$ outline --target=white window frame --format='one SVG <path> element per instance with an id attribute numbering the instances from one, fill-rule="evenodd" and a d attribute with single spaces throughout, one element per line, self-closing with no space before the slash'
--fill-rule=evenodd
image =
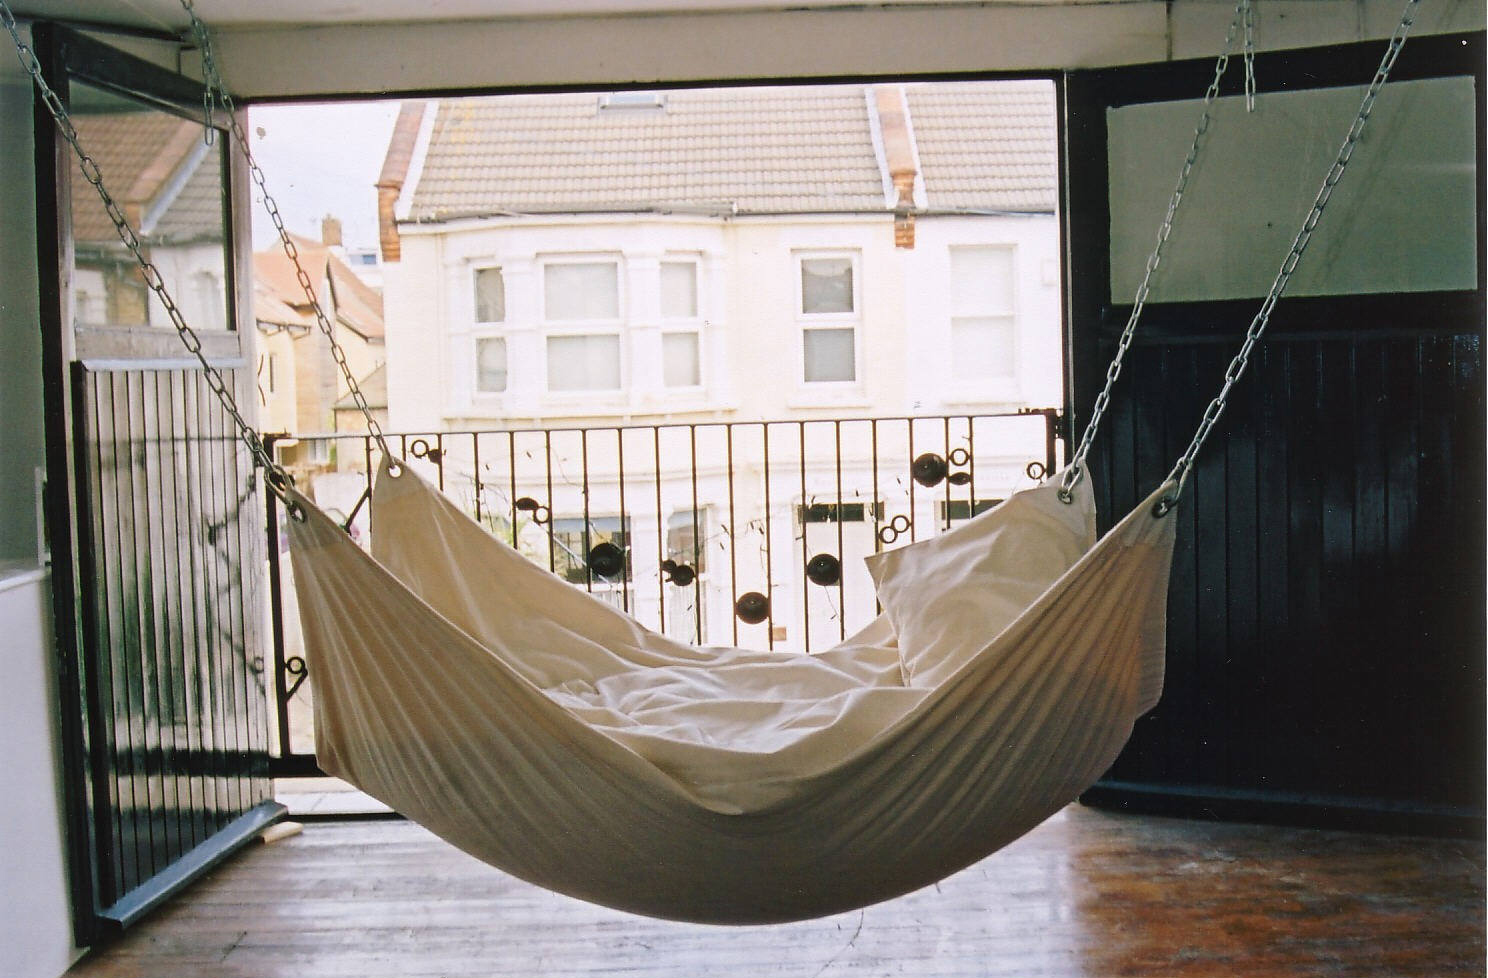
<path id="1" fill-rule="evenodd" d="M 663 360 L 661 381 L 663 391 L 671 395 L 695 396 L 707 388 L 708 380 L 706 346 L 707 340 L 705 328 L 708 322 L 705 312 L 706 291 L 703 279 L 705 264 L 701 253 L 690 252 L 684 253 L 665 253 L 658 264 L 657 281 L 660 333 L 663 346 L 668 335 L 689 334 L 696 335 L 698 383 L 694 385 L 666 385 L 665 368 Z M 668 317 L 660 301 L 662 292 L 661 273 L 662 266 L 681 263 L 692 264 L 694 277 L 694 311 L 691 317 Z"/>
<path id="2" fill-rule="evenodd" d="M 475 399 L 485 401 L 502 398 L 511 390 L 512 360 L 512 345 L 507 331 L 508 307 L 507 285 L 504 264 L 491 261 L 482 261 L 470 265 L 468 278 L 471 324 L 469 345 L 470 355 L 470 389 Z M 505 389 L 501 391 L 484 390 L 480 385 L 480 369 L 479 342 L 484 339 L 500 339 L 505 342 L 507 355 L 507 381 Z M 481 272 L 494 269 L 502 273 L 503 306 L 503 318 L 499 321 L 484 321 L 479 318 L 479 305 L 477 291 L 477 281 Z"/>
<path id="3" fill-rule="evenodd" d="M 823 394 L 860 394 L 864 384 L 862 251 L 856 248 L 798 249 L 792 252 L 793 285 L 791 290 L 795 316 L 796 388 L 809 396 Z M 847 259 L 851 261 L 852 279 L 852 311 L 848 313 L 805 313 L 804 262 L 819 259 Z M 853 379 L 842 381 L 808 381 L 805 375 L 806 361 L 805 332 L 814 329 L 851 329 L 853 336 Z"/>
<path id="4" fill-rule="evenodd" d="M 622 251 L 601 252 L 550 253 L 538 255 L 536 260 L 539 318 L 541 370 L 543 396 L 549 400 L 576 401 L 613 399 L 616 394 L 628 391 L 631 372 L 627 322 L 628 297 L 626 283 L 626 260 Z M 547 306 L 547 275 L 549 266 L 612 263 L 616 271 L 616 318 L 565 320 L 554 320 L 549 317 Z M 620 359 L 618 385 L 613 388 L 570 390 L 554 390 L 549 387 L 549 340 L 554 337 L 615 335 Z"/>
<path id="5" fill-rule="evenodd" d="M 953 379 L 954 360 L 948 359 L 944 367 L 944 375 L 948 380 L 947 388 L 955 402 L 1011 402 L 1021 399 L 1021 364 L 1023 355 L 1021 330 L 1020 249 L 1016 243 L 1005 241 L 966 241 L 949 245 L 946 252 L 947 300 L 945 327 L 945 348 L 950 359 L 957 356 L 955 341 L 955 321 L 962 318 L 1007 318 L 1012 352 L 1011 365 L 1007 375 L 973 379 Z M 988 310 L 972 315 L 959 315 L 952 298 L 956 289 L 955 272 L 955 256 L 957 252 L 975 252 L 980 251 L 1001 251 L 1008 254 L 1010 269 L 1010 292 L 1006 311 Z"/>

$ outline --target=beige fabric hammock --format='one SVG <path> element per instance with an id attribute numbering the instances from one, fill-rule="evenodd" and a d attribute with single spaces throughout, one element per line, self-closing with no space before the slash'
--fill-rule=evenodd
<path id="1" fill-rule="evenodd" d="M 585 900 L 646 915 L 710 923 L 782 922 L 852 909 L 925 886 L 1013 841 L 1075 798 L 1113 762 L 1137 717 L 1157 703 L 1164 669 L 1164 619 L 1175 519 L 1155 517 L 1150 498 L 1097 543 L 1089 478 L 1077 483 L 1071 505 L 1057 500 L 1058 481 L 1023 492 L 953 531 L 869 559 L 884 615 L 839 647 L 813 655 L 690 646 L 665 637 L 533 564 L 488 533 L 404 464 L 393 477 L 384 463 L 372 498 L 373 557 L 301 496 L 305 519 L 291 522 L 291 551 L 313 687 L 318 762 L 460 848 L 516 876 Z"/>

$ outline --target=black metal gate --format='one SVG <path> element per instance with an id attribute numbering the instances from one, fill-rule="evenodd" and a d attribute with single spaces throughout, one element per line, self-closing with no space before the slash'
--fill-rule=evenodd
<path id="1" fill-rule="evenodd" d="M 92 943 L 132 922 L 282 815 L 268 780 L 258 492 L 250 463 L 195 362 L 187 362 L 108 219 L 40 101 L 37 110 L 38 243 L 47 435 L 47 508 L 57 642 L 74 920 L 78 943 Z M 205 353 L 243 390 L 244 339 L 237 331 L 233 269 L 241 250 L 230 214 L 229 180 L 234 164 L 225 138 L 202 140 L 200 88 L 66 29 L 37 23 L 32 37 L 45 77 L 69 109 L 83 144 L 155 262 L 167 268 L 172 290 L 200 316 Z"/>

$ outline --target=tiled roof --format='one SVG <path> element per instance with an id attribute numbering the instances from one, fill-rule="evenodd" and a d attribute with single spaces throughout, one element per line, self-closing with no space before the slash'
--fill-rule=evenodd
<path id="1" fill-rule="evenodd" d="M 500 214 L 663 210 L 750 214 L 885 211 L 885 180 L 874 144 L 875 126 L 863 85 L 673 91 L 660 95 L 664 106 L 601 107 L 603 96 L 576 94 L 446 100 L 439 103 L 408 209 L 408 220 L 430 222 Z M 980 210 L 1052 210 L 1055 179 L 1052 86 L 998 83 L 909 85 L 911 124 L 918 135 L 922 106 L 930 129 L 920 145 L 937 163 L 924 169 L 931 207 Z"/>
<path id="2" fill-rule="evenodd" d="M 531 96 L 441 102 L 409 217 L 418 221 L 503 212 L 546 212 L 673 208 L 762 213 L 882 210 L 883 189 L 870 134 L 867 106 L 862 87 L 685 91 L 665 93 L 665 109 L 621 108 L 599 109 L 598 95 Z"/>
<path id="3" fill-rule="evenodd" d="M 905 89 L 930 210 L 982 210 L 1024 212 L 1054 212 L 1057 190 L 1057 141 L 1054 90 L 1047 82 L 996 81 L 972 83 L 908 85 Z"/>
<path id="4" fill-rule="evenodd" d="M 199 124 L 159 112 L 120 112 L 102 114 L 81 114 L 74 119 L 81 144 L 97 164 L 106 188 L 145 239 L 154 240 L 168 236 L 177 241 L 207 233 L 220 236 L 222 225 L 220 197 L 209 214 L 202 207 L 206 192 L 221 193 L 217 151 L 202 153 L 202 129 Z M 100 201 L 84 180 L 75 158 L 73 168 L 73 234 L 79 242 L 117 244 L 117 235 Z M 141 227 L 144 216 L 172 186 L 183 165 L 194 161 L 198 164 L 154 228 Z"/>
<path id="5" fill-rule="evenodd" d="M 316 300 L 322 308 L 365 338 L 385 337 L 382 296 L 356 276 L 354 272 L 324 245 L 291 233 L 301 265 L 309 275 L 316 290 Z M 261 322 L 315 326 L 314 314 L 301 286 L 294 265 L 276 244 L 272 249 L 253 253 L 255 289 L 255 318 Z M 325 287 L 329 277 L 330 288 Z"/>

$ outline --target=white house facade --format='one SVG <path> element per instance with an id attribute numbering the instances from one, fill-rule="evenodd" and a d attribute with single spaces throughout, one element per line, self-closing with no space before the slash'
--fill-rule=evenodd
<path id="1" fill-rule="evenodd" d="M 897 513 L 931 533 L 1028 483 L 1027 462 L 1045 458 L 1046 419 L 990 417 L 1061 404 L 1060 294 L 1053 86 L 1035 81 L 524 97 L 445 101 L 402 115 L 396 222 L 384 224 L 386 322 L 390 428 L 445 436 L 439 450 L 446 486 L 468 484 L 470 510 L 503 515 L 502 526 L 537 559 L 659 625 L 734 645 L 740 596 L 768 593 L 770 613 L 755 638 L 824 647 L 876 612 L 862 559 L 897 535 L 879 533 Z M 943 456 L 979 445 L 960 500 L 907 488 L 915 440 Z M 626 571 L 598 580 L 583 565 L 598 539 L 625 551 Z M 840 562 L 835 583 L 815 587 L 803 571 L 818 552 Z M 669 579 L 668 560 L 696 572 L 688 587 Z"/>

